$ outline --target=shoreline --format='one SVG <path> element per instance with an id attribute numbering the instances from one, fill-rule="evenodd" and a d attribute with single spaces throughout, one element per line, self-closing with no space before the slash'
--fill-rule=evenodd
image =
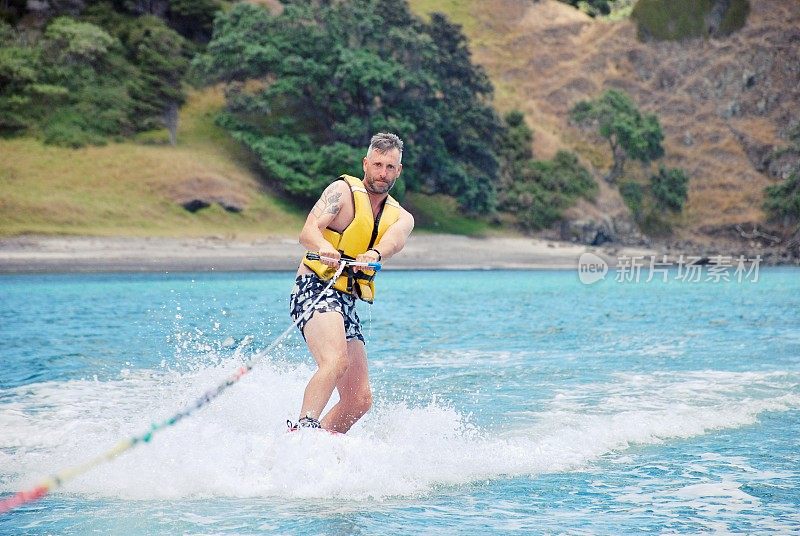
<path id="1" fill-rule="evenodd" d="M 247 241 L 216 238 L 152 238 L 20 236 L 0 239 L 0 273 L 92 273 L 117 272 L 290 271 L 297 268 L 303 249 L 295 238 L 277 237 Z M 472 238 L 455 235 L 419 234 L 411 237 L 403 251 L 386 262 L 385 270 L 411 270 L 576 269 L 581 253 L 593 252 L 615 266 L 618 255 L 656 255 L 656 250 L 640 248 L 605 248 L 524 237 Z"/>

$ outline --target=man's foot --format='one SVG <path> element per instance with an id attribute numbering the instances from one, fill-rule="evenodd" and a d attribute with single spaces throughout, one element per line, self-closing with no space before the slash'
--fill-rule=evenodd
<path id="1" fill-rule="evenodd" d="M 320 422 L 316 419 L 309 416 L 305 416 L 300 419 L 297 423 L 293 423 L 289 420 L 287 420 L 287 424 L 289 431 L 295 431 L 301 428 L 322 428 Z"/>

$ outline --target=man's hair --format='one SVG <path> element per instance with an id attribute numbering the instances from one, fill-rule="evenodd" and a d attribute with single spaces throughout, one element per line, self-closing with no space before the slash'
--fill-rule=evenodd
<path id="1" fill-rule="evenodd" d="M 368 158 L 374 149 L 383 154 L 393 149 L 397 149 L 400 155 L 400 159 L 402 159 L 403 147 L 403 142 L 397 135 L 390 133 L 378 133 L 371 138 L 370 144 L 367 153 Z"/>

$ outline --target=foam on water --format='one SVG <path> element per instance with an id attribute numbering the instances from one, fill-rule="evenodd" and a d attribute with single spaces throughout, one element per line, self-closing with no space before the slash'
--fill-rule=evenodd
<path id="1" fill-rule="evenodd" d="M 646 513 L 667 515 L 679 512 L 691 514 L 691 520 L 704 530 L 718 534 L 767 533 L 782 534 L 796 533 L 800 523 L 800 513 L 788 503 L 768 494 L 768 504 L 760 498 L 765 489 L 783 488 L 794 475 L 790 473 L 759 470 L 751 465 L 742 456 L 725 456 L 714 453 L 704 453 L 686 463 L 682 475 L 655 479 L 641 478 L 628 481 L 628 486 L 615 495 L 615 501 L 624 505 L 625 511 L 632 515 Z M 641 467 L 632 469 L 642 475 Z"/>
<path id="2" fill-rule="evenodd" d="M 792 372 L 744 372 L 700 371 L 684 373 L 616 374 L 610 381 L 582 385 L 558 393 L 542 407 L 515 416 L 518 425 L 508 430 L 481 429 L 448 403 L 435 400 L 423 404 L 383 399 L 346 437 L 315 432 L 285 433 L 285 419 L 295 417 L 311 368 L 267 361 L 204 410 L 155 436 L 152 441 L 68 483 L 60 492 L 91 496 L 136 499 L 203 497 L 316 497 L 361 499 L 416 495 L 442 486 L 509 477 L 579 469 L 614 451 L 622 450 L 633 444 L 655 444 L 671 438 L 687 438 L 713 430 L 752 424 L 762 412 L 800 409 L 800 374 Z M 144 432 L 151 423 L 167 418 L 228 376 L 241 362 L 235 358 L 191 371 L 124 371 L 117 379 L 38 383 L 7 391 L 0 409 L 0 492 L 10 492 L 33 485 L 45 476 L 103 453 L 120 439 Z M 734 483 L 724 483 L 719 491 L 747 503 Z M 707 491 L 687 487 L 678 494 L 683 497 Z"/>

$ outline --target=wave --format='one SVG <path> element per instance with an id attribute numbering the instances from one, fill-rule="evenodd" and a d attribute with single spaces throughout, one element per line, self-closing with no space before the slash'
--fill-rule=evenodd
<path id="1" fill-rule="evenodd" d="M 479 428 L 449 403 L 436 399 L 422 405 L 384 399 L 344 437 L 315 432 L 285 433 L 285 419 L 295 417 L 311 368 L 266 361 L 203 411 L 156 435 L 152 441 L 67 483 L 60 493 L 131 499 L 226 497 L 270 497 L 376 499 L 423 494 L 437 488 L 501 478 L 578 470 L 611 452 L 623 450 L 634 444 L 647 445 L 755 423 L 762 412 L 800 410 L 800 374 L 793 372 L 739 372 L 705 371 L 614 375 L 607 381 L 564 388 L 538 409 L 510 415 L 514 427 L 502 430 Z M 37 383 L 6 391 L 0 406 L 0 491 L 9 492 L 28 487 L 48 475 L 84 461 L 175 413 L 234 370 L 241 362 L 232 359 L 191 371 L 124 371 L 117 379 Z"/>

